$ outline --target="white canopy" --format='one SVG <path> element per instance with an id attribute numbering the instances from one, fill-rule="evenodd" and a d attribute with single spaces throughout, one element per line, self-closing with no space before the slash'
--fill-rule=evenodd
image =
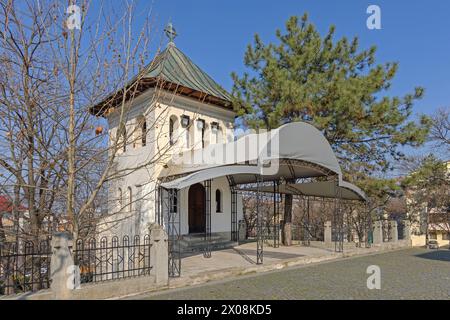
<path id="1" fill-rule="evenodd" d="M 255 133 L 246 135 L 235 141 L 221 144 L 212 144 L 204 148 L 185 152 L 180 155 L 175 154 L 167 166 L 161 173 L 160 178 L 189 173 L 214 167 L 233 165 L 256 164 L 258 161 L 265 164 L 282 159 L 291 160 L 298 160 L 312 164 L 337 174 L 341 173 L 340 167 L 331 147 L 326 139 L 321 132 L 311 125 L 301 122 L 296 122 L 284 125 L 278 128 L 265 133 Z M 304 173 L 305 177 L 309 175 Z"/>
<path id="2" fill-rule="evenodd" d="M 346 181 L 341 181 L 337 187 L 335 185 L 335 181 L 319 181 L 317 182 L 290 184 L 292 183 L 279 185 L 277 192 L 284 194 L 302 195 L 307 196 L 330 198 L 337 198 L 337 191 L 339 191 L 341 199 L 348 200 L 356 200 L 367 201 L 367 198 L 364 192 L 356 186 Z M 274 193 L 274 186 L 263 186 L 259 188 L 260 192 L 269 193 Z M 256 187 L 253 186 L 248 188 L 243 188 L 240 190 L 251 191 L 257 191 Z"/>
<path id="3" fill-rule="evenodd" d="M 186 152 L 172 158 L 159 177 L 163 188 L 180 189 L 206 180 L 224 176 L 231 177 L 235 185 L 257 182 L 258 175 L 264 181 L 276 181 L 282 178 L 288 181 L 303 178 L 326 176 L 337 176 L 338 185 L 343 188 L 342 193 L 350 197 L 346 190 L 356 191 L 357 187 L 343 181 L 340 167 L 332 149 L 328 142 L 321 132 L 311 125 L 301 122 L 297 122 L 284 125 L 277 129 L 264 133 L 246 135 L 233 142 L 209 145 L 205 148 Z M 310 192 L 322 196 L 331 195 L 330 184 L 320 183 L 309 187 Z M 364 198 L 362 191 L 358 189 L 356 198 Z"/>

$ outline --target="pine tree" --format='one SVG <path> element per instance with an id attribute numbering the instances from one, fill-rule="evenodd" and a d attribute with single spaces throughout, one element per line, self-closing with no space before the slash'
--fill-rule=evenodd
<path id="1" fill-rule="evenodd" d="M 419 161 L 417 168 L 413 169 L 402 181 L 402 187 L 407 191 L 408 199 L 409 212 L 413 214 L 410 218 L 415 222 L 419 222 L 423 221 L 427 244 L 429 239 L 429 226 L 432 225 L 436 226 L 445 232 L 450 233 L 450 171 L 447 162 L 443 162 L 432 154 L 420 159 L 410 159 L 410 162 Z"/>
<path id="2" fill-rule="evenodd" d="M 350 41 L 345 37 L 334 41 L 335 26 L 331 26 L 325 37 L 321 36 L 305 14 L 301 19 L 295 16 L 290 18 L 286 24 L 286 32 L 276 30 L 277 43 L 264 44 L 258 35 L 255 35 L 254 44 L 248 46 L 243 64 L 250 70 L 240 77 L 236 73 L 232 74 L 234 82 L 233 90 L 234 108 L 244 120 L 245 125 L 254 128 L 274 129 L 285 123 L 296 121 L 302 121 L 312 124 L 321 131 L 328 140 L 340 161 L 347 178 L 353 181 L 361 180 L 374 171 L 385 171 L 391 168 L 392 160 L 400 160 L 403 156 L 399 150 L 401 145 L 416 146 L 423 144 L 429 132 L 430 122 L 428 117 L 422 116 L 418 124 L 410 120 L 414 101 L 423 97 L 424 89 L 417 86 L 413 93 L 400 97 L 382 96 L 389 88 L 398 68 L 398 63 L 375 64 L 376 47 L 372 47 L 367 50 L 359 50 L 357 36 Z M 291 199 L 287 199 L 286 211 L 291 211 Z M 285 213 L 285 221 L 289 221 L 291 213 Z"/>

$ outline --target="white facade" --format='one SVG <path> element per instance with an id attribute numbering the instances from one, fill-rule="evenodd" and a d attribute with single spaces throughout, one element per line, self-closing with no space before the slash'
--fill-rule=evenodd
<path id="1" fill-rule="evenodd" d="M 119 150 L 114 171 L 120 176 L 110 184 L 109 195 L 109 208 L 110 212 L 109 223 L 102 227 L 117 235 L 128 235 L 147 234 L 149 224 L 156 223 L 155 206 L 155 188 L 158 176 L 164 165 L 169 162 L 173 154 L 189 150 L 198 149 L 213 143 L 224 143 L 235 140 L 233 126 L 235 114 L 232 110 L 213 105 L 202 103 L 196 100 L 176 95 L 162 90 L 149 89 L 137 98 L 124 111 L 121 117 L 120 110 L 113 111 L 106 116 L 109 124 L 109 134 L 112 144 L 122 123 L 126 130 L 127 141 L 126 150 Z M 212 180 L 211 189 L 211 232 L 231 232 L 231 193 L 226 176 Z M 188 198 L 189 188 L 180 190 L 179 208 L 181 224 L 181 234 L 189 234 Z M 222 196 L 220 212 L 216 212 L 216 192 L 218 188 Z M 242 219 L 242 199 L 238 196 L 238 220 Z M 182 117 L 189 117 L 190 126 L 183 128 Z M 145 139 L 142 139 L 142 125 L 145 119 L 146 132 Z M 218 130 L 212 130 L 213 126 L 218 126 Z M 200 119 L 203 124 L 197 124 Z"/>

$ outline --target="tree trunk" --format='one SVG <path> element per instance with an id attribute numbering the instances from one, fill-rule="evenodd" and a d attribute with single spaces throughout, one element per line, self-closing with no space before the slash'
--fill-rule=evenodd
<path id="1" fill-rule="evenodd" d="M 74 238 L 78 237 L 78 222 L 75 216 L 75 187 L 76 179 L 75 174 L 76 170 L 75 165 L 76 140 L 75 125 L 75 91 L 77 67 L 77 45 L 75 37 L 75 31 L 72 29 L 70 39 L 70 50 L 69 73 L 68 77 L 70 93 L 69 96 L 69 120 L 68 137 L 69 141 L 68 152 L 68 169 L 67 192 L 67 214 L 68 218 L 71 223 L 72 231 Z"/>
<path id="2" fill-rule="evenodd" d="M 428 208 L 428 204 L 425 210 L 426 218 L 426 225 L 425 242 L 425 246 L 428 246 L 429 236 L 429 219 Z"/>
<path id="3" fill-rule="evenodd" d="M 291 246 L 292 244 L 292 208 L 293 196 L 289 194 L 285 195 L 284 217 L 283 226 L 282 241 L 283 245 L 287 246 Z"/>

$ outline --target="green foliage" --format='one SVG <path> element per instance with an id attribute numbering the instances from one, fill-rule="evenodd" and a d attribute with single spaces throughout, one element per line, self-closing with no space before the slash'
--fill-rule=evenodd
<path id="1" fill-rule="evenodd" d="M 359 179 L 358 183 L 364 190 L 369 199 L 367 209 L 372 216 L 372 220 L 380 219 L 379 215 L 384 213 L 384 210 L 389 200 L 399 196 L 401 191 L 401 187 L 395 179 L 386 179 L 367 176 L 360 180 Z"/>
<path id="2" fill-rule="evenodd" d="M 449 178 L 450 178 L 446 163 L 441 161 L 431 154 L 423 159 L 420 164 L 418 168 L 409 174 L 402 182 L 402 187 L 407 188 L 421 190 L 427 190 L 426 194 L 430 194 L 436 191 L 444 190 L 450 186 Z"/>
<path id="3" fill-rule="evenodd" d="M 366 193 L 368 197 L 375 199 L 386 199 L 389 197 L 393 197 L 397 195 L 401 191 L 401 187 L 395 179 L 385 179 L 368 177 L 362 181 L 364 181 L 364 188 Z"/>
<path id="4" fill-rule="evenodd" d="M 233 72 L 233 102 L 235 109 L 249 127 L 273 129 L 287 122 L 302 121 L 312 124 L 322 132 L 331 144 L 346 172 L 351 172 L 354 181 L 376 170 L 386 170 L 391 167 L 390 159 L 400 159 L 403 155 L 397 150 L 400 145 L 418 146 L 425 142 L 430 126 L 430 120 L 424 115 L 417 124 L 409 119 L 414 101 L 421 98 L 424 93 L 424 88 L 416 88 L 412 94 L 408 94 L 403 97 L 389 97 L 381 95 L 389 88 L 398 68 L 398 63 L 375 64 L 376 47 L 372 47 L 367 50 L 358 50 L 358 38 L 334 40 L 335 29 L 333 25 L 323 39 L 305 13 L 302 18 L 292 17 L 286 22 L 286 32 L 276 31 L 279 43 L 264 44 L 258 35 L 255 35 L 254 44 L 247 47 L 244 63 L 249 70 L 240 77 Z"/>
<path id="5" fill-rule="evenodd" d="M 427 223 L 445 223 L 440 225 L 450 227 L 450 168 L 447 167 L 447 163 L 443 162 L 431 154 L 420 161 L 418 167 L 408 174 L 402 182 L 402 186 L 408 195 L 408 202 L 409 210 L 417 215 L 422 212 L 426 212 Z M 416 220 L 419 218 L 416 216 Z"/>

